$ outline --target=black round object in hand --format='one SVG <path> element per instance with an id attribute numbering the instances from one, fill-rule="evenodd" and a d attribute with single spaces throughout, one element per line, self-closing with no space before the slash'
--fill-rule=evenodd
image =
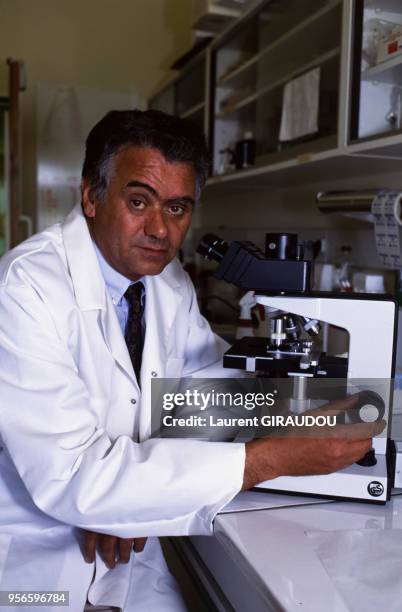
<path id="1" fill-rule="evenodd" d="M 290 233 L 266 233 L 265 250 L 266 259 L 290 260 L 296 260 L 298 256 L 298 235 Z"/>

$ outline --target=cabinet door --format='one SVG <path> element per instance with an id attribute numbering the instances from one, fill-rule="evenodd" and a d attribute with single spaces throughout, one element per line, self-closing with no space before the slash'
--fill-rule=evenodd
<path id="1" fill-rule="evenodd" d="M 183 116 L 193 113 L 194 109 L 204 102 L 205 98 L 205 56 L 202 56 L 190 69 L 186 70 L 176 83 L 176 112 L 179 116 Z"/>
<path id="2" fill-rule="evenodd" d="M 238 141 L 251 136 L 256 140 L 257 164 L 285 157 L 290 158 L 306 150 L 313 152 L 337 146 L 338 108 L 342 11 L 342 0 L 286 0 L 272 0 L 265 3 L 247 18 L 243 20 L 220 41 L 213 54 L 215 80 L 214 121 L 214 173 L 222 173 L 228 169 L 229 151 L 233 151 Z"/>
<path id="3" fill-rule="evenodd" d="M 402 133 L 402 0 L 356 0 L 354 17 L 355 33 L 353 56 L 352 106 L 350 144 L 376 139 L 386 138 Z"/>
<path id="4" fill-rule="evenodd" d="M 148 107 L 168 113 L 177 115 L 183 119 L 187 119 L 195 123 L 206 133 L 205 117 L 206 95 L 206 75 L 207 55 L 204 53 L 192 61 L 177 77 L 149 100 Z"/>
<path id="5" fill-rule="evenodd" d="M 175 110 L 176 114 L 195 123 L 204 131 L 206 131 L 204 121 L 206 90 L 206 57 L 204 53 L 196 62 L 192 63 L 189 69 L 186 69 L 176 82 L 175 89 L 176 93 L 175 95 L 176 105 Z"/>

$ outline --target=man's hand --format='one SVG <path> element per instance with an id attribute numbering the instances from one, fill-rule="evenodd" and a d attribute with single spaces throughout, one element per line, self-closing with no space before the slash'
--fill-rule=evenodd
<path id="1" fill-rule="evenodd" d="M 142 552 L 145 546 L 147 538 L 134 538 L 124 539 L 113 536 L 101 534 L 90 531 L 85 531 L 84 536 L 83 552 L 85 561 L 88 563 L 94 562 L 97 548 L 108 569 L 113 569 L 118 561 L 125 563 L 129 562 L 132 550 L 136 552 Z"/>
<path id="2" fill-rule="evenodd" d="M 296 430 L 292 436 L 280 438 L 269 438 L 256 440 L 246 444 L 246 459 L 242 489 L 246 490 L 263 481 L 273 479 L 280 476 L 294 476 L 327 474 L 344 468 L 361 459 L 372 447 L 372 437 L 382 432 L 386 423 L 382 420 L 371 423 L 361 423 L 350 425 L 338 425 L 333 428 L 320 429 L 300 432 Z M 321 410 L 325 410 L 325 414 L 339 414 L 352 408 L 357 402 L 357 396 L 353 396 L 344 400 L 340 400 L 327 405 Z"/>

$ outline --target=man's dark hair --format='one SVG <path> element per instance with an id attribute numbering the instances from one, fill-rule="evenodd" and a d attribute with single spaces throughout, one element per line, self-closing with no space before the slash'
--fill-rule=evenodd
<path id="1" fill-rule="evenodd" d="M 198 199 L 207 178 L 210 162 L 210 158 L 203 132 L 198 126 L 187 120 L 155 110 L 142 111 L 138 110 L 129 110 L 125 111 L 112 111 L 106 114 L 92 129 L 87 137 L 85 157 L 81 176 L 91 185 L 93 196 L 98 201 L 103 201 L 110 179 L 110 161 L 122 149 L 132 146 L 153 148 L 158 150 L 168 162 L 179 162 L 188 163 L 193 166 L 196 177 L 196 198 Z"/>

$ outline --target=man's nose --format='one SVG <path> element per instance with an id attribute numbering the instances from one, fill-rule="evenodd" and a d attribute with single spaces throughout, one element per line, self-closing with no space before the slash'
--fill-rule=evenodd
<path id="1" fill-rule="evenodd" d="M 167 225 L 162 210 L 151 210 L 147 216 L 144 229 L 145 229 L 145 233 L 148 237 L 152 237 L 161 240 L 167 237 L 168 231 Z"/>

